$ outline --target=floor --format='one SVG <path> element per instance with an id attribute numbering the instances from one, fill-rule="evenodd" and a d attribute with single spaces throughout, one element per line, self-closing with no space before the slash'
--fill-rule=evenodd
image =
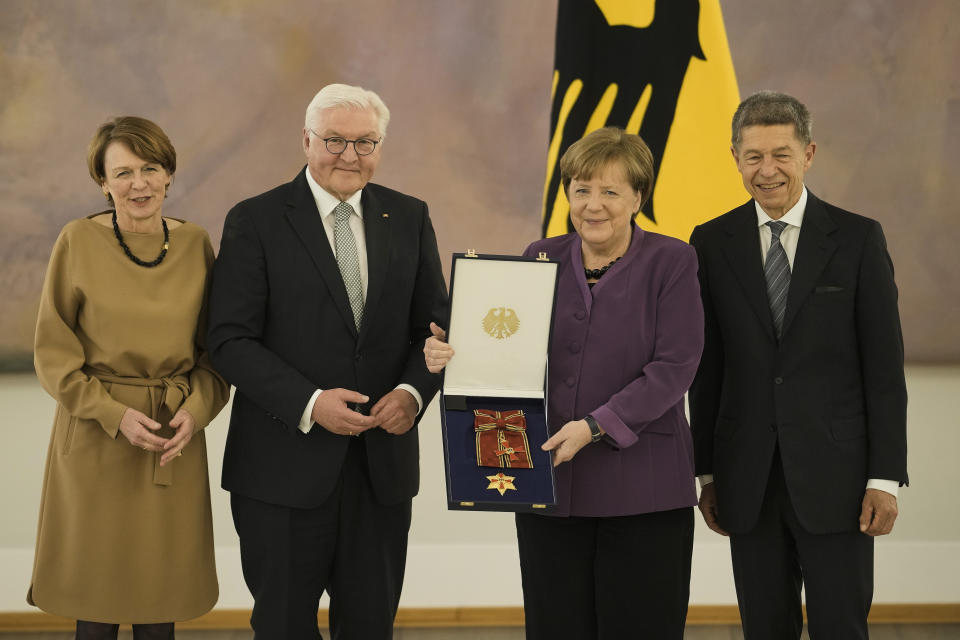
<path id="1" fill-rule="evenodd" d="M 395 631 L 394 640 L 523 640 L 524 636 L 522 629 L 515 628 L 455 629 L 423 629 L 403 628 Z M 876 625 L 871 628 L 871 640 L 960 640 L 960 625 Z M 743 640 L 739 627 L 717 626 L 698 626 L 687 629 L 684 640 Z M 177 633 L 177 640 L 252 640 L 252 633 L 248 631 L 183 631 Z M 73 633 L 44 633 L 0 634 L 0 640 L 72 640 Z M 129 631 L 121 631 L 120 640 L 132 640 Z M 803 639 L 807 640 L 808 636 L 804 632 Z M 324 638 L 329 638 L 328 634 L 324 633 Z"/>

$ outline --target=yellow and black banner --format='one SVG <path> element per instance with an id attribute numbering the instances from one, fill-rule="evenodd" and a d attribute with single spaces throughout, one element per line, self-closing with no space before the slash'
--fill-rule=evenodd
<path id="1" fill-rule="evenodd" d="M 560 182 L 559 159 L 569 146 L 589 132 L 605 126 L 618 126 L 645 139 L 654 156 L 656 177 L 654 192 L 635 219 L 641 228 L 687 240 L 693 227 L 728 210 L 748 199 L 730 153 L 730 122 L 740 98 L 718 0 L 559 0 L 554 73 L 552 87 L 551 134 L 544 191 L 543 236 L 553 236 L 571 232 L 568 203 Z"/>

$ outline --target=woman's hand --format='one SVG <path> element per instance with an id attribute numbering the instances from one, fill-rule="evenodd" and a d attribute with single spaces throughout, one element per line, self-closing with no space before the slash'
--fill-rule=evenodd
<path id="1" fill-rule="evenodd" d="M 454 355 L 454 350 L 445 341 L 446 334 L 444 330 L 431 321 L 430 328 L 433 335 L 425 341 L 424 350 L 426 366 L 431 373 L 437 373 L 442 370 Z"/>
<path id="2" fill-rule="evenodd" d="M 187 445 L 191 439 L 195 429 L 196 424 L 192 415 L 186 409 L 180 408 L 169 423 L 176 432 L 174 436 L 165 443 L 164 448 L 164 452 L 160 461 L 160 466 L 164 466 L 178 456 Z"/>
<path id="3" fill-rule="evenodd" d="M 554 451 L 554 467 L 573 458 L 580 449 L 591 442 L 591 435 L 590 428 L 585 420 L 578 420 L 567 423 L 541 446 L 544 451 Z"/>
<path id="4" fill-rule="evenodd" d="M 161 424 L 153 420 L 141 412 L 128 407 L 121 418 L 119 430 L 133 446 L 149 451 L 159 452 L 164 450 L 165 446 L 169 441 L 153 433 L 161 428 Z"/>

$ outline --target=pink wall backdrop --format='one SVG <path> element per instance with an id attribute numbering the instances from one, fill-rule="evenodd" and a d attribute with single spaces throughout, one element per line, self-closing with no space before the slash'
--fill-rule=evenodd
<path id="1" fill-rule="evenodd" d="M 358 84 L 378 91 L 394 114 L 376 181 L 424 198 L 430 205 L 443 256 L 472 247 L 486 253 L 516 253 L 538 236 L 547 143 L 556 3 L 548 0 L 406 0 L 288 0 L 284 2 L 224 1 L 6 0 L 0 4 L 0 369 L 29 369 L 36 306 L 50 248 L 64 222 L 104 208 L 102 196 L 85 171 L 85 149 L 95 128 L 111 116 L 133 114 L 152 118 L 167 131 L 178 150 L 178 173 L 163 213 L 203 224 L 217 245 L 224 216 L 233 203 L 293 178 L 303 165 L 300 138 L 304 108 L 318 88 L 333 81 Z M 803 3 L 739 0 L 722 4 L 741 96 L 764 87 L 786 91 L 804 99 L 813 113 L 818 152 L 807 185 L 821 197 L 882 221 L 896 266 L 908 360 L 919 362 L 960 362 L 960 276 L 956 272 L 960 236 L 954 200 L 960 165 L 960 77 L 953 68 L 960 55 L 960 3 L 948 0 L 905 3 L 894 0 L 813 0 Z M 690 180 L 696 180 L 696 158 L 690 158 Z"/>

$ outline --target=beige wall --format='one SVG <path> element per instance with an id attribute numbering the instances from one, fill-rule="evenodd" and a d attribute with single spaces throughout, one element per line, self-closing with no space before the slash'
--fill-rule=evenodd
<path id="1" fill-rule="evenodd" d="M 318 87 L 337 80 L 375 88 L 394 112 L 376 180 L 428 201 L 443 255 L 473 247 L 488 253 L 516 253 L 538 236 L 548 142 L 555 11 L 552 0 L 415 0 L 387 3 L 376 0 L 290 0 L 280 3 L 241 0 L 134 3 L 106 0 L 5 0 L 0 3 L 0 293 L 0 368 L 15 360 L 28 369 L 36 304 L 50 247 L 65 221 L 104 208 L 104 200 L 85 169 L 85 148 L 96 126 L 111 116 L 136 113 L 156 120 L 169 134 L 179 153 L 179 171 L 163 212 L 203 224 L 217 245 L 224 215 L 235 202 L 291 179 L 304 163 L 299 141 L 305 107 Z M 955 249 L 960 243 L 960 226 L 955 224 L 954 183 L 960 172 L 960 115 L 955 63 L 960 57 L 960 39 L 950 32 L 960 21 L 960 1 L 867 0 L 788 2 L 740 0 L 721 3 L 741 95 L 768 87 L 793 93 L 810 105 L 819 148 L 807 184 L 820 197 L 883 222 L 897 269 L 908 361 L 960 362 L 960 286 Z M 698 193 L 697 156 L 686 163 L 691 201 L 710 200 Z M 723 211 L 698 212 L 705 220 Z"/>
<path id="2" fill-rule="evenodd" d="M 960 602 L 960 515 L 956 508 L 955 488 L 960 485 L 960 467 L 955 462 L 960 446 L 960 425 L 955 400 L 960 390 L 960 367 L 908 367 L 910 488 L 901 489 L 899 520 L 892 535 L 878 540 L 876 602 Z M 513 523 L 510 514 L 447 512 L 439 420 L 434 401 L 421 427 L 422 488 L 415 502 L 403 607 L 519 605 L 521 597 Z M 0 413 L 3 417 L 4 446 L 0 449 L 0 503 L 4 519 L 0 530 L 0 611 L 28 610 L 24 597 L 29 580 L 43 469 L 54 404 L 31 375 L 0 375 Z M 229 412 L 225 410 L 207 430 L 216 541 L 222 608 L 246 607 L 251 604 L 240 574 L 238 544 L 230 514 L 228 496 L 218 485 Z M 691 603 L 735 603 L 727 544 L 697 521 Z"/>
<path id="3" fill-rule="evenodd" d="M 28 368 L 37 296 L 52 242 L 65 221 L 103 207 L 99 192 L 86 174 L 84 152 L 93 129 L 111 115 L 140 114 L 160 122 L 178 147 L 180 171 L 163 212 L 202 223 L 217 243 L 225 211 L 239 200 L 291 179 L 303 164 L 298 140 L 305 106 L 318 87 L 337 80 L 375 88 L 394 112 L 377 180 L 428 200 L 445 264 L 450 252 L 473 248 L 490 253 L 516 253 L 538 236 L 548 131 L 555 1 L 413 0 L 391 4 L 375 0 L 291 0 L 282 4 L 250 1 L 129 3 L 112 0 L 3 0 L 0 11 L 0 363 L 18 359 Z M 960 362 L 960 283 L 956 258 L 960 237 L 954 201 L 960 127 L 955 61 L 960 58 L 960 40 L 951 31 L 960 21 L 960 2 L 879 0 L 784 2 L 737 0 L 722 4 L 741 95 L 763 88 L 783 89 L 804 99 L 813 111 L 818 152 L 808 183 L 815 194 L 883 222 L 897 270 L 908 357 L 913 361 Z M 878 602 L 960 602 L 960 518 L 953 490 L 959 485 L 960 424 L 955 407 L 960 385 L 960 367 L 909 367 L 911 488 L 903 490 L 900 521 L 893 535 L 878 542 Z M 512 519 L 504 514 L 451 513 L 445 510 L 441 444 L 433 405 L 422 435 L 423 489 L 416 502 L 404 606 L 518 604 L 519 590 Z M 42 469 L 54 406 L 29 374 L 0 376 L 0 508 L 0 610 L 20 610 L 29 576 Z M 725 544 L 701 526 L 697 536 L 692 599 L 701 603 L 734 601 Z M 213 491 L 223 607 L 247 606 L 226 495 Z M 228 415 L 224 412 L 210 428 L 211 475 L 217 483 Z M 692 158 L 689 189 L 696 190 L 696 158 Z"/>

